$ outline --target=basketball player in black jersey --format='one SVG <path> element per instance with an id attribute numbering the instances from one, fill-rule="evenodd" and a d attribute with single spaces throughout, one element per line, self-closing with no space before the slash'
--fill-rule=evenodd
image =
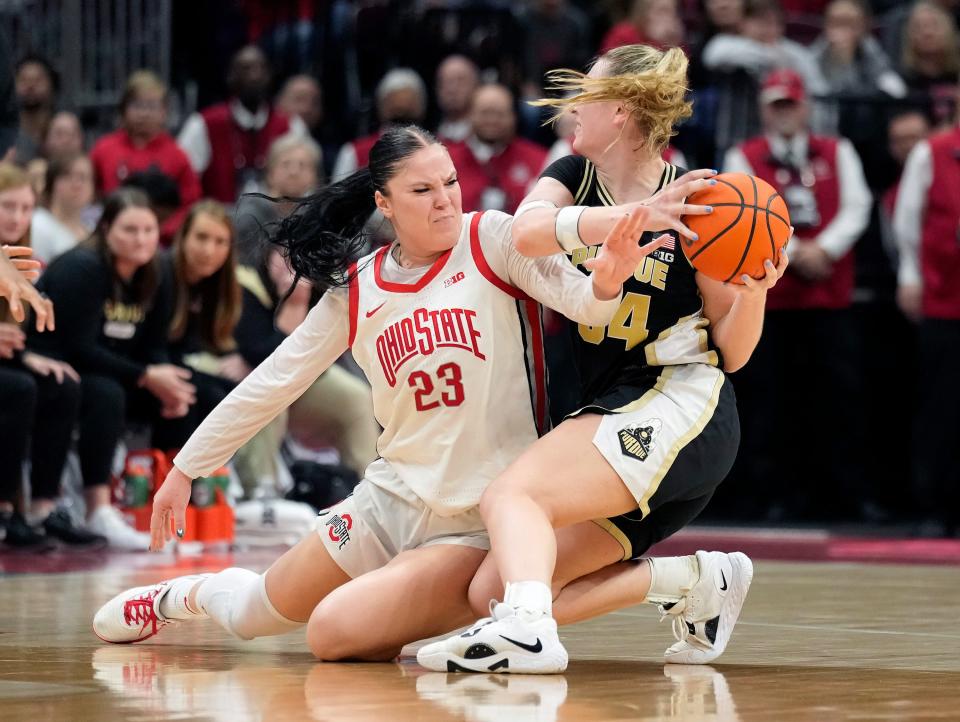
<path id="1" fill-rule="evenodd" d="M 576 117 L 574 155 L 550 165 L 518 210 L 512 237 L 522 253 L 537 256 L 563 251 L 582 270 L 613 223 L 630 210 L 643 206 L 648 214 L 640 244 L 658 244 L 625 285 L 620 308 L 607 327 L 578 326 L 574 341 L 583 394 L 582 407 L 515 461 L 485 492 L 480 508 L 493 546 L 470 591 L 475 610 L 506 585 L 503 603 L 465 633 L 422 648 L 417 659 L 432 670 L 509 671 L 511 664 L 546 673 L 563 671 L 567 656 L 558 653 L 557 623 L 573 622 L 639 602 L 657 603 L 663 617 L 671 617 L 677 642 L 665 651 L 666 662 L 707 664 L 723 652 L 752 580 L 752 562 L 742 553 L 701 552 L 687 557 L 639 559 L 652 545 L 682 528 L 701 512 L 733 463 L 740 439 L 734 392 L 725 374 L 746 364 L 761 334 L 766 294 L 786 269 L 786 255 L 777 268 L 768 262 L 764 279 L 742 278 L 742 285 L 725 285 L 696 273 L 681 252 L 679 238 L 696 236 L 673 216 L 710 213 L 707 207 L 683 204 L 686 197 L 712 183 L 713 170 L 684 173 L 660 157 L 678 122 L 691 114 L 686 95 L 687 58 L 678 48 L 663 52 L 638 44 L 612 50 L 598 60 L 587 75 L 565 70 L 553 75 L 557 89 L 576 93 L 561 100 L 542 101 Z"/>

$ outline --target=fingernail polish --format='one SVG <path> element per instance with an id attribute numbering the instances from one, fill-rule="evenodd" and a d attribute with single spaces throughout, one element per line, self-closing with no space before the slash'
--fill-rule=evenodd
<path id="1" fill-rule="evenodd" d="M 713 212 L 713 207 L 711 206 L 707 206 L 706 208 L 707 212 Z"/>
<path id="2" fill-rule="evenodd" d="M 695 241 L 699 239 L 699 238 L 698 234 L 694 233 L 692 237 L 693 240 Z"/>
<path id="3" fill-rule="evenodd" d="M 177 536 L 181 538 L 182 538 L 184 534 L 184 530 L 180 528 L 179 527 L 176 531 Z"/>
<path id="4" fill-rule="evenodd" d="M 716 185 L 717 183 L 718 182 L 714 179 L 710 179 L 709 182 L 710 185 Z"/>

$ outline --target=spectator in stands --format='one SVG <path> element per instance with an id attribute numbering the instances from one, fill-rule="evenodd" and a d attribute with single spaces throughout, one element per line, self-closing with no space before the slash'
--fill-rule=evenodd
<path id="1" fill-rule="evenodd" d="M 865 95 L 879 92 L 895 98 L 903 98 L 907 92 L 906 84 L 895 71 L 891 62 L 876 39 L 869 33 L 871 22 L 869 6 L 862 0 L 834 0 L 827 6 L 823 33 L 810 48 L 832 93 Z"/>
<path id="2" fill-rule="evenodd" d="M 32 184 L 38 197 L 42 198 L 45 194 L 45 182 L 49 160 L 58 156 L 74 155 L 84 153 L 84 142 L 83 133 L 79 120 L 75 114 L 67 111 L 60 111 L 55 114 L 49 124 L 43 140 L 40 154 L 25 165 Z"/>
<path id="3" fill-rule="evenodd" d="M 231 97 L 226 102 L 212 106 L 188 118 L 177 141 L 189 157 L 194 170 L 200 175 L 204 195 L 231 205 L 242 193 L 255 190 L 262 179 L 269 147 L 275 139 L 289 132 L 299 135 L 307 135 L 306 125 L 299 117 L 291 117 L 269 104 L 271 73 L 267 58 L 259 47 L 248 44 L 231 59 L 227 82 Z"/>
<path id="4" fill-rule="evenodd" d="M 311 75 L 300 74 L 291 77 L 285 82 L 276 100 L 276 109 L 290 117 L 300 117 L 310 135 L 315 136 L 319 131 L 323 116 L 322 91 L 320 84 Z"/>
<path id="5" fill-rule="evenodd" d="M 205 200 L 197 203 L 190 209 L 182 226 L 177 233 L 171 252 L 161 257 L 161 272 L 169 277 L 173 295 L 172 312 L 168 323 L 169 357 L 171 362 L 191 370 L 190 382 L 196 389 L 197 402 L 191 405 L 185 415 L 172 419 L 160 419 L 155 424 L 153 442 L 160 449 L 179 448 L 204 418 L 251 370 L 237 350 L 234 333 L 241 311 L 241 290 L 236 278 L 236 248 L 234 228 L 224 206 L 214 201 Z"/>
<path id="6" fill-rule="evenodd" d="M 611 28 L 603 38 L 599 52 L 603 54 L 616 47 L 634 44 L 646 44 L 662 49 L 683 45 L 685 37 L 685 29 L 679 14 L 676 0 L 632 0 L 628 17 Z"/>
<path id="7" fill-rule="evenodd" d="M 952 126 L 956 107 L 955 85 L 957 76 L 960 71 L 960 38 L 954 18 L 935 2 L 921 0 L 914 5 L 904 30 L 904 40 L 900 70 L 911 91 L 928 97 L 935 126 Z"/>
<path id="8" fill-rule="evenodd" d="M 379 126 L 376 132 L 343 145 L 336 160 L 331 180 L 335 182 L 345 177 L 358 169 L 367 165 L 370 150 L 384 129 L 392 125 L 400 125 L 413 123 L 422 124 L 426 111 L 426 87 L 420 76 L 411 68 L 397 68 L 386 73 L 377 86 L 375 96 Z"/>
<path id="9" fill-rule="evenodd" d="M 887 130 L 888 148 L 889 154 L 896 164 L 899 171 L 894 182 L 882 195 L 880 206 L 885 229 L 884 243 L 887 251 L 893 259 L 897 257 L 897 248 L 891 225 L 902 179 L 902 173 L 908 157 L 915 146 L 929 135 L 931 130 L 929 118 L 921 110 L 907 109 L 896 114 L 890 119 Z"/>
<path id="10" fill-rule="evenodd" d="M 62 155 L 84 153 L 84 139 L 83 130 L 79 119 L 76 114 L 68 111 L 59 111 L 52 118 L 45 134 L 42 146 L 42 154 L 44 158 L 50 159 Z"/>
<path id="11" fill-rule="evenodd" d="M 459 142 L 465 140 L 470 133 L 471 127 L 469 114 L 471 98 L 479 83 L 479 70 L 473 61 L 462 55 L 451 55 L 444 59 L 438 67 L 436 75 L 436 98 L 440 113 L 440 118 L 436 128 L 436 135 L 442 142 Z"/>
<path id="12" fill-rule="evenodd" d="M 960 126 L 953 127 L 917 143 L 907 159 L 893 217 L 895 236 L 899 248 L 898 303 L 907 316 L 919 322 L 919 375 L 915 389 L 919 399 L 911 451 L 915 503 L 920 520 L 917 532 L 925 537 L 957 532 L 960 525 L 960 459 L 957 441 L 960 436 L 960 383 L 956 371 L 956 359 L 960 349 L 960 177 Z"/>
<path id="13" fill-rule="evenodd" d="M 858 428 L 855 407 L 858 372 L 850 309 L 854 284 L 854 246 L 868 224 L 872 201 L 858 156 L 847 139 L 814 135 L 809 130 L 809 105 L 801 76 L 791 70 L 778 70 L 765 79 L 760 96 L 764 133 L 727 152 L 723 170 L 756 175 L 771 184 L 786 202 L 795 231 L 789 246 L 790 267 L 768 296 L 764 334 L 751 362 L 741 376 L 737 389 L 744 413 L 744 457 L 754 474 L 751 492 L 759 495 L 784 490 L 783 498 L 773 501 L 787 504 L 787 513 L 861 515 L 872 496 L 862 484 L 855 453 Z M 829 408 L 810 404 L 806 400 L 816 397 L 830 400 Z M 832 496 L 829 510 L 814 500 Z M 774 474 L 783 481 L 774 486 L 768 483 Z M 830 413 L 829 425 L 821 416 Z"/>
<path id="14" fill-rule="evenodd" d="M 781 68 L 790 69 L 800 74 L 808 91 L 815 95 L 825 94 L 829 87 L 809 49 L 784 37 L 785 26 L 782 9 L 776 0 L 748 0 L 740 34 L 719 33 L 704 47 L 702 61 L 707 68 L 717 70 L 743 69 L 759 80 L 770 71 Z"/>
<path id="15" fill-rule="evenodd" d="M 58 256 L 74 247 L 89 235 L 92 229 L 87 225 L 84 214 L 94 198 L 94 185 L 93 168 L 89 158 L 81 154 L 56 156 L 49 162 L 45 182 L 44 204 L 36 209 L 31 222 L 31 239 L 35 258 L 47 265 Z"/>
<path id="16" fill-rule="evenodd" d="M 458 173 L 464 211 L 494 209 L 513 213 L 543 168 L 547 153 L 546 148 L 516 136 L 516 117 L 513 94 L 504 85 L 487 84 L 479 87 L 472 98 L 471 114 L 472 133 L 465 142 L 449 145 L 449 152 Z"/>
<path id="17" fill-rule="evenodd" d="M 291 116 L 299 116 L 306 126 L 310 136 L 319 146 L 321 158 L 318 177 L 321 181 L 330 175 L 338 151 L 341 144 L 336 127 L 335 119 L 327 119 L 323 103 L 323 90 L 319 82 L 309 75 L 295 75 L 287 81 L 277 100 L 279 110 Z"/>
<path id="18" fill-rule="evenodd" d="M 19 126 L 14 147 L 14 161 L 20 165 L 24 165 L 40 154 L 43 138 L 54 112 L 59 84 L 59 77 L 50 62 L 40 55 L 31 54 L 24 57 L 16 64 L 14 72 L 14 87 L 19 116 Z"/>
<path id="19" fill-rule="evenodd" d="M 190 205 L 200 198 L 201 192 L 199 181 L 186 155 L 166 130 L 168 91 L 162 80 L 154 72 L 142 70 L 133 73 L 128 79 L 119 104 L 121 128 L 100 138 L 91 151 L 98 192 L 103 196 L 110 194 L 135 173 L 150 171 L 162 173 L 172 179 L 177 185 L 181 206 L 164 223 L 160 233 L 168 238 L 172 236 Z"/>
<path id="20" fill-rule="evenodd" d="M 583 69 L 589 61 L 594 47 L 589 19 L 581 10 L 568 0 L 535 0 L 526 5 L 519 16 L 525 35 L 524 83 L 523 95 L 528 98 L 542 98 L 544 77 L 549 70 L 564 68 Z"/>
<path id="21" fill-rule="evenodd" d="M 151 423 L 157 419 L 183 417 L 195 401 L 195 389 L 189 382 L 190 372 L 168 363 L 166 335 L 171 293 L 159 271 L 156 255 L 159 238 L 159 223 L 144 193 L 125 187 L 111 194 L 105 201 L 103 215 L 88 242 L 60 256 L 46 270 L 38 285 L 51 298 L 58 313 L 55 332 L 30 335 L 29 345 L 70 363 L 81 375 L 80 437 L 78 446 L 88 512 L 87 528 L 106 537 L 111 548 L 145 550 L 149 542 L 148 535 L 131 528 L 111 504 L 110 481 L 116 447 L 129 418 Z"/>
<path id="22" fill-rule="evenodd" d="M 316 190 L 320 184 L 319 174 L 321 158 L 319 146 L 311 138 L 288 135 L 277 139 L 270 148 L 267 164 L 265 194 L 279 200 L 275 201 L 256 196 L 245 196 L 238 201 L 236 213 L 239 258 L 242 263 L 256 263 L 261 257 L 260 243 L 262 228 L 288 214 L 294 208 L 294 202 L 281 199 L 294 199 L 306 196 Z"/>
<path id="23" fill-rule="evenodd" d="M 55 501 L 59 494 L 60 480 L 78 413 L 80 401 L 79 377 L 70 365 L 26 347 L 26 336 L 12 316 L 6 300 L 0 300 L 0 440 L 0 538 L 10 547 L 43 545 L 46 536 L 74 544 L 102 543 L 102 539 L 75 526 L 67 513 L 55 510 Z M 3 162 L 0 166 L 0 244 L 15 246 L 29 245 L 31 216 L 34 206 L 34 194 L 25 173 L 11 164 Z M 23 461 L 31 459 L 31 516 L 42 528 L 36 529 L 29 525 L 22 514 L 15 511 L 14 504 L 21 494 Z"/>
<path id="24" fill-rule="evenodd" d="M 289 424 L 313 446 L 325 442 L 338 449 L 343 464 L 360 474 L 375 457 L 379 428 L 373 415 L 371 391 L 366 382 L 335 364 L 325 371 L 289 410 Z M 243 312 L 236 333 L 239 350 L 250 367 L 259 365 L 305 318 L 314 301 L 310 284 L 302 281 L 291 290 L 295 276 L 276 249 L 264 249 L 256 263 L 240 267 L 238 275 L 243 291 Z M 286 430 L 288 419 L 283 415 L 252 439 L 237 461 L 238 473 L 243 479 L 266 480 L 277 478 L 272 463 Z"/>

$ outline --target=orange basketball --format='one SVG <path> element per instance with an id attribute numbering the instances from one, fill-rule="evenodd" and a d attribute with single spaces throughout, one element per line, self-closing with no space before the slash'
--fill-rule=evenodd
<path id="1" fill-rule="evenodd" d="M 784 199 L 768 183 L 756 177 L 739 173 L 725 173 L 715 176 L 716 184 L 698 192 L 687 198 L 686 203 L 712 206 L 714 210 L 711 214 L 684 216 L 684 223 L 699 236 L 697 240 L 682 238 L 683 251 L 692 265 L 707 276 L 718 281 L 742 284 L 741 275 L 746 274 L 761 279 L 765 274 L 764 263 L 768 258 L 776 265 L 780 259 L 780 250 L 784 248 L 790 236 L 790 219 Z"/>

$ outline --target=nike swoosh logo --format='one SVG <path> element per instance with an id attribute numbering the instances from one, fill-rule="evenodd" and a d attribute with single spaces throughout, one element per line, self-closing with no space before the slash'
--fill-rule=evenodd
<path id="1" fill-rule="evenodd" d="M 498 635 L 505 640 L 527 651 L 534 653 L 539 653 L 542 649 L 542 645 L 541 641 L 538 637 L 534 645 L 526 644 L 502 635 Z"/>
<path id="2" fill-rule="evenodd" d="M 366 311 L 366 318 L 370 318 L 371 317 L 384 306 L 386 302 L 384 302 L 379 305 L 370 311 Z"/>
<path id="3" fill-rule="evenodd" d="M 724 573 L 721 569 L 722 586 L 720 587 L 720 591 L 726 591 L 728 588 L 727 582 Z"/>

